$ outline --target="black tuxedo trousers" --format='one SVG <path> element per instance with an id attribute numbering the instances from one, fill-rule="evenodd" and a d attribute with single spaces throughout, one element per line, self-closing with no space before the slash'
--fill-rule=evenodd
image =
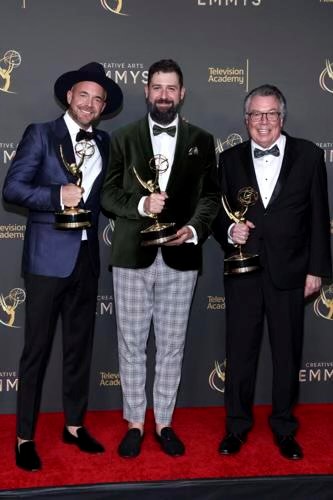
<path id="1" fill-rule="evenodd" d="M 242 275 L 225 277 L 226 310 L 228 326 L 226 344 L 226 355 L 227 359 L 225 404 L 227 413 L 227 431 L 238 434 L 249 431 L 253 423 L 252 408 L 254 397 L 257 367 L 264 327 L 264 321 L 267 320 L 269 339 L 271 348 L 273 372 L 272 395 L 272 413 L 270 417 L 272 431 L 280 435 L 286 435 L 296 432 L 297 422 L 291 411 L 298 396 L 298 376 L 302 351 L 304 306 L 304 288 L 281 290 L 275 287 L 263 262 L 262 270 Z"/>
<path id="2" fill-rule="evenodd" d="M 17 435 L 23 439 L 33 439 L 40 405 L 43 382 L 51 350 L 57 322 L 59 315 L 62 321 L 63 369 L 63 402 L 66 425 L 78 426 L 82 425 L 88 401 L 88 392 L 95 317 L 97 290 L 97 277 L 93 270 L 86 242 L 82 242 L 74 270 L 69 277 L 64 278 L 25 274 L 25 286 L 27 295 L 26 308 L 25 344 L 20 362 L 19 373 L 19 383 L 17 405 Z"/>

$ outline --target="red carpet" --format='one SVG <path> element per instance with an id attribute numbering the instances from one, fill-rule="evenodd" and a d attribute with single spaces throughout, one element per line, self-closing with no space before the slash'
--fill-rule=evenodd
<path id="1" fill-rule="evenodd" d="M 30 473 L 17 469 L 14 461 L 15 419 L 13 415 L 0 415 L 1 442 L 0 455 L 0 490 L 68 485 L 187 479 L 277 476 L 300 475 L 333 474 L 333 405 L 299 405 L 296 413 L 301 423 L 298 438 L 303 447 L 305 456 L 304 460 L 293 463 L 282 458 L 273 442 L 267 422 L 267 418 L 270 410 L 270 406 L 258 406 L 255 410 L 255 426 L 241 452 L 238 456 L 230 457 L 220 456 L 217 452 L 217 447 L 223 433 L 224 421 L 224 408 L 209 408 L 177 409 L 175 413 L 174 427 L 186 444 L 186 456 L 173 459 L 163 454 L 153 438 L 153 424 L 151 411 L 149 412 L 142 452 L 138 458 L 130 460 L 120 459 L 117 454 L 117 445 L 126 429 L 126 424 L 122 419 L 120 411 L 89 412 L 87 419 L 87 426 L 93 435 L 105 445 L 107 453 L 97 456 L 92 456 L 82 453 L 75 447 L 63 444 L 60 438 L 63 422 L 62 414 L 41 414 L 36 440 L 43 463 L 43 471 Z"/>

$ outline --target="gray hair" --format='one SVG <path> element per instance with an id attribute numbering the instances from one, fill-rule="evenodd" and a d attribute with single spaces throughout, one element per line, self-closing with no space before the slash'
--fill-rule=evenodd
<path id="1" fill-rule="evenodd" d="M 248 93 L 244 100 L 244 115 L 246 115 L 249 109 L 250 103 L 253 97 L 258 96 L 264 97 L 269 96 L 273 96 L 279 101 L 280 107 L 281 116 L 284 121 L 287 115 L 287 104 L 286 99 L 280 90 L 275 86 L 269 84 L 265 84 L 255 88 Z"/>

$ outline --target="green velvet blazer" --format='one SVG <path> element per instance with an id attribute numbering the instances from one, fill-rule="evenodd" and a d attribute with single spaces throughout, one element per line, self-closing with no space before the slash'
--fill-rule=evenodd
<path id="1" fill-rule="evenodd" d="M 174 160 L 166 190 L 168 197 L 165 208 L 158 219 L 163 222 L 176 222 L 177 229 L 187 225 L 193 226 L 197 232 L 199 244 L 185 243 L 181 246 L 169 247 L 161 245 L 164 260 L 170 267 L 181 270 L 189 270 L 200 269 L 202 260 L 202 244 L 209 235 L 211 226 L 220 206 L 220 200 L 213 135 L 180 119 Z M 153 223 L 152 218 L 140 216 L 138 206 L 141 197 L 150 194 L 138 181 L 133 171 L 133 166 L 145 182 L 155 177 L 149 166 L 149 161 L 154 155 L 151 142 L 147 115 L 146 117 L 120 129 L 113 134 L 111 141 L 111 159 L 107 172 L 102 193 L 102 206 L 109 216 L 115 220 L 115 224 L 111 247 L 111 265 L 129 268 L 145 268 L 152 264 L 158 251 L 156 246 L 142 247 L 140 231 Z"/>

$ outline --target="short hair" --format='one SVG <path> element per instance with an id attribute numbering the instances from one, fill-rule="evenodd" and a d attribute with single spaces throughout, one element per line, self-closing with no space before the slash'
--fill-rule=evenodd
<path id="1" fill-rule="evenodd" d="M 183 85 L 183 74 L 180 67 L 177 62 L 171 59 L 161 59 L 151 65 L 148 71 L 148 86 L 154 74 L 158 72 L 169 73 L 173 72 L 177 73 L 179 79 L 180 87 L 184 86 Z"/>
<path id="2" fill-rule="evenodd" d="M 248 111 L 250 103 L 253 97 L 258 96 L 264 97 L 268 96 L 272 96 L 276 97 L 279 102 L 280 106 L 280 111 L 283 119 L 285 119 L 287 114 L 287 104 L 285 96 L 283 94 L 276 86 L 268 84 L 264 84 L 255 88 L 248 93 L 244 100 L 244 112 L 245 116 Z"/>

